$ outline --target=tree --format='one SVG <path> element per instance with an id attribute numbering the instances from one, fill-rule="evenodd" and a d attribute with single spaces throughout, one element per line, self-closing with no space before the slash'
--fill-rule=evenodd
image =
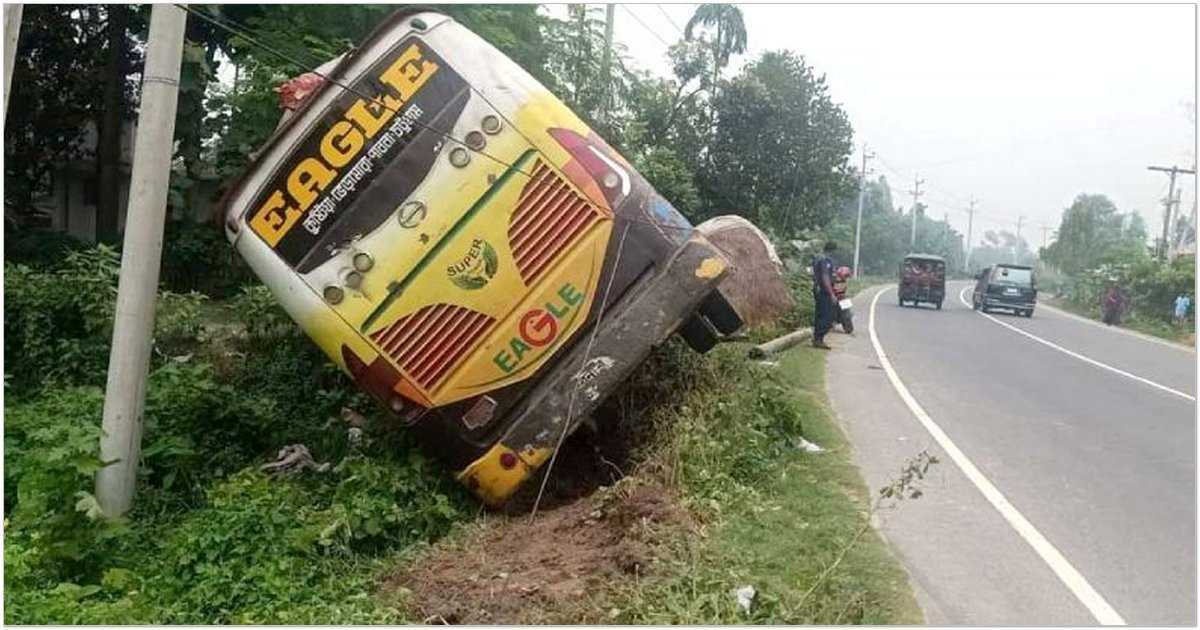
<path id="1" fill-rule="evenodd" d="M 33 214 L 33 199 L 49 192 L 52 172 L 62 163 L 96 156 L 85 153 L 82 143 L 89 122 L 99 131 L 104 126 L 99 119 L 105 94 L 126 105 L 134 101 L 134 86 L 127 81 L 114 80 L 107 83 L 120 92 L 97 89 L 98 78 L 117 76 L 107 72 L 105 54 L 83 54 L 79 51 L 105 51 L 111 36 L 119 39 L 120 24 L 109 30 L 109 16 L 129 14 L 130 21 L 136 19 L 138 11 L 129 7 L 109 13 L 113 5 L 28 5 L 23 14 L 21 33 L 13 67 L 14 76 L 7 115 L 4 138 L 6 215 L 27 216 Z M 129 55 L 124 61 L 129 69 L 137 65 L 139 54 L 135 45 L 127 41 Z M 127 114 L 128 108 L 113 107 L 112 111 Z M 131 21 L 127 32 L 131 38 L 135 23 Z"/>
<path id="2" fill-rule="evenodd" d="M 976 270 L 994 264 L 1002 263 L 1032 265 L 1036 262 L 1026 241 L 1022 238 L 1018 239 L 1014 233 L 1007 230 L 987 230 L 984 234 L 983 242 L 972 249 L 971 265 Z"/>
<path id="3" fill-rule="evenodd" d="M 720 75 L 722 70 L 728 63 L 732 54 L 739 54 L 745 51 L 747 42 L 747 34 L 742 13 L 736 5 L 726 4 L 700 4 L 685 27 L 685 41 L 692 42 L 697 36 L 697 27 L 715 31 L 715 36 L 707 42 L 711 57 L 711 65 L 707 77 L 701 75 L 701 87 L 708 90 L 710 104 L 707 120 L 709 134 L 713 133 L 716 120 L 715 100 L 719 91 Z M 704 153 L 711 158 L 711 154 Z"/>
<path id="4" fill-rule="evenodd" d="M 715 30 L 715 36 L 711 42 L 713 65 L 711 85 L 715 86 L 721 69 L 727 65 L 732 54 L 744 53 L 747 45 L 747 34 L 741 9 L 732 4 L 701 4 L 685 26 L 685 39 L 691 41 L 695 37 L 697 26 Z"/>
<path id="5" fill-rule="evenodd" d="M 1145 246 L 1147 234 L 1144 222 L 1137 213 L 1120 213 L 1114 204 L 1104 195 L 1079 194 L 1070 207 L 1064 210 L 1056 241 L 1042 251 L 1044 261 L 1071 275 L 1093 268 L 1104 262 L 1121 260 L 1132 261 L 1146 255 Z"/>
<path id="6" fill-rule="evenodd" d="M 105 27 L 106 60 L 103 77 L 103 98 L 96 116 L 97 139 L 96 160 L 97 198 L 96 210 L 97 214 L 96 229 L 98 240 L 115 241 L 118 234 L 118 219 L 120 211 L 121 153 L 123 129 L 126 116 L 126 84 L 129 72 L 128 63 L 130 45 L 127 35 L 132 10 L 127 5 L 104 5 L 107 16 Z"/>
<path id="7" fill-rule="evenodd" d="M 605 26 L 602 11 L 598 6 L 582 4 L 568 5 L 568 20 L 547 20 L 545 42 L 548 48 L 545 73 L 550 79 L 549 88 L 601 135 L 617 143 L 624 133 L 624 126 L 632 120 L 627 105 L 637 80 L 626 68 L 622 48 L 614 45 L 606 66 L 602 52 L 606 49 Z"/>
<path id="8" fill-rule="evenodd" d="M 737 212 L 785 237 L 805 228 L 820 226 L 832 218 L 842 200 L 854 194 L 858 187 L 848 160 L 852 149 L 852 130 L 845 111 L 830 99 L 824 76 L 818 77 L 800 56 L 787 52 L 767 52 L 744 68 L 715 99 L 718 123 L 710 152 L 710 165 L 699 176 L 702 197 L 712 213 Z"/>

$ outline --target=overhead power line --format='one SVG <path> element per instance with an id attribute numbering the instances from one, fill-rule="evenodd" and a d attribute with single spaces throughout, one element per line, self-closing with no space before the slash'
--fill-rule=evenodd
<path id="1" fill-rule="evenodd" d="M 672 26 L 679 34 L 681 38 L 686 38 L 684 31 L 676 23 L 666 11 L 661 4 L 654 4 Z"/>
<path id="2" fill-rule="evenodd" d="M 630 9 L 629 9 L 627 5 L 621 4 L 620 7 L 633 18 L 648 32 L 665 46 L 669 48 L 671 45 L 660 36 L 657 31 L 648 26 L 639 16 Z"/>

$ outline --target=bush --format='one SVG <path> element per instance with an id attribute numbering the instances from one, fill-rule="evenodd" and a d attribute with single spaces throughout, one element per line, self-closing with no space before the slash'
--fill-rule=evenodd
<path id="1" fill-rule="evenodd" d="M 1100 299 L 1110 283 L 1115 282 L 1127 291 L 1131 300 L 1130 317 L 1152 322 L 1167 323 L 1172 321 L 1175 297 L 1182 294 L 1194 296 L 1195 288 L 1194 257 L 1180 256 L 1166 265 L 1153 260 L 1147 259 L 1131 263 L 1108 263 L 1079 274 L 1064 284 L 1068 298 L 1078 306 L 1097 312 Z"/>
<path id="2" fill-rule="evenodd" d="M 99 457 L 100 417 L 104 396 L 98 388 L 79 387 L 50 390 L 30 403 L 6 405 L 4 440 L 5 464 L 4 474 L 5 512 L 11 521 L 6 528 L 6 542 L 11 531 L 35 533 L 28 545 L 30 554 L 46 565 L 45 570 L 61 579 L 75 579 L 87 573 L 87 567 L 101 556 L 96 536 L 101 530 L 87 517 L 95 502 L 90 496 L 92 475 L 103 466 Z"/>
<path id="3" fill-rule="evenodd" d="M 161 280 L 165 288 L 179 293 L 198 292 L 214 298 L 225 298 L 235 295 L 239 290 L 255 281 L 253 275 L 218 227 L 208 223 L 200 223 L 190 220 L 168 221 L 164 234 Z"/>
<path id="4" fill-rule="evenodd" d="M 47 269 L 59 264 L 68 253 L 88 247 L 85 243 L 63 232 L 37 229 L 29 230 L 21 230 L 10 225 L 5 231 L 4 240 L 4 263 L 21 264 L 38 269 Z"/>
<path id="5" fill-rule="evenodd" d="M 10 383 L 18 393 L 40 386 L 65 385 L 101 385 L 105 382 L 115 309 L 120 260 L 116 251 L 108 246 L 99 245 L 89 249 L 73 251 L 51 269 L 37 269 L 24 265 L 5 265 L 5 368 Z M 163 292 L 158 298 L 155 334 L 157 357 L 161 358 L 188 349 L 200 327 L 198 315 L 203 296 L 194 293 L 185 295 Z"/>

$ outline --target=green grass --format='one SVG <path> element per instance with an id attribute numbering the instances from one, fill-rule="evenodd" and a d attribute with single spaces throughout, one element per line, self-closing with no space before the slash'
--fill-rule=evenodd
<path id="1" fill-rule="evenodd" d="M 62 292 L 60 276 L 9 273 L 6 300 L 25 295 L 24 318 L 6 322 L 6 336 L 37 341 L 30 331 L 55 330 L 61 344 L 10 356 L 6 383 L 14 374 L 38 374 L 40 365 L 78 364 L 89 379 L 5 386 L 4 621 L 17 624 L 400 623 L 411 621 L 378 586 L 419 549 L 468 524 L 477 506 L 444 468 L 420 454 L 405 433 L 390 431 L 378 412 L 298 333 L 264 290 L 250 290 L 229 301 L 186 304 L 172 316 L 180 341 L 160 348 L 149 378 L 138 502 L 127 520 L 110 524 L 94 519 L 92 490 L 103 394 L 93 375 L 103 373 L 105 354 L 85 352 L 108 343 L 104 326 L 65 326 L 79 310 L 99 321 L 109 316 L 115 280 L 113 256 L 100 253 L 106 264 L 97 280 L 85 259 L 69 278 L 91 279 L 95 290 Z M 823 356 L 802 348 L 783 355 L 775 368 L 745 360 L 746 344 L 725 344 L 701 358 L 675 339 L 654 353 L 622 395 L 635 422 L 650 429 L 638 443 L 640 460 L 662 471 L 703 525 L 701 535 L 670 540 L 665 571 L 652 581 L 616 584 L 588 621 L 741 622 L 729 590 L 748 582 L 762 591 L 753 621 L 898 623 L 920 619 L 902 571 L 866 523 L 867 492 L 849 461 L 847 446 L 824 404 Z M 270 479 L 257 469 L 284 444 L 304 443 L 330 470 Z M 344 406 L 369 414 L 361 444 L 351 442 L 346 426 L 336 419 Z M 831 449 L 822 455 L 806 455 L 792 444 L 800 434 Z M 822 574 L 849 548 L 835 570 Z M 37 314 L 53 313 L 47 327 Z M 809 312 L 796 311 L 801 326 Z"/>
<path id="2" fill-rule="evenodd" d="M 701 535 L 674 539 L 658 576 L 618 588 L 616 596 L 603 604 L 610 622 L 657 624 L 726 624 L 747 622 L 777 624 L 909 624 L 923 621 L 902 567 L 868 523 L 870 496 L 850 458 L 850 446 L 829 410 L 825 394 L 824 354 L 803 346 L 782 354 L 773 368 L 744 360 L 746 346 L 727 344 L 710 353 L 697 373 L 697 383 L 661 421 L 672 423 L 656 448 L 685 501 L 705 522 Z M 745 585 L 752 585 L 759 592 L 749 615 L 738 610 L 732 590 Z M 810 454 L 794 446 L 799 435 L 826 448 L 826 452 Z"/>

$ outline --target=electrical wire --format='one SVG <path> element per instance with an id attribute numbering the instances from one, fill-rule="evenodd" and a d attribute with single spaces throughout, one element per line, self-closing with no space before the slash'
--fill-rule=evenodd
<path id="1" fill-rule="evenodd" d="M 656 3 L 655 5 L 671 25 L 679 34 L 681 38 L 686 38 L 684 31 L 680 28 L 666 11 L 662 5 Z"/>
<path id="2" fill-rule="evenodd" d="M 581 366 L 586 366 L 590 359 L 594 344 L 598 335 L 605 308 L 609 298 L 617 272 L 627 234 L 629 229 L 627 224 L 622 233 L 610 272 L 610 276 L 602 299 L 599 305 L 599 310 L 588 344 L 585 349 Z M 576 383 L 570 395 L 566 417 L 563 421 L 563 428 L 544 474 L 541 485 L 530 515 L 530 523 L 534 519 L 538 510 L 540 503 L 558 454 L 566 437 L 571 423 L 576 395 L 582 384 L 582 379 L 573 379 Z"/>
<path id="3" fill-rule="evenodd" d="M 672 45 L 665 41 L 655 30 L 650 28 L 642 19 L 624 4 L 620 4 L 619 6 L 627 13 L 631 16 L 648 32 L 656 39 L 668 48 Z"/>

